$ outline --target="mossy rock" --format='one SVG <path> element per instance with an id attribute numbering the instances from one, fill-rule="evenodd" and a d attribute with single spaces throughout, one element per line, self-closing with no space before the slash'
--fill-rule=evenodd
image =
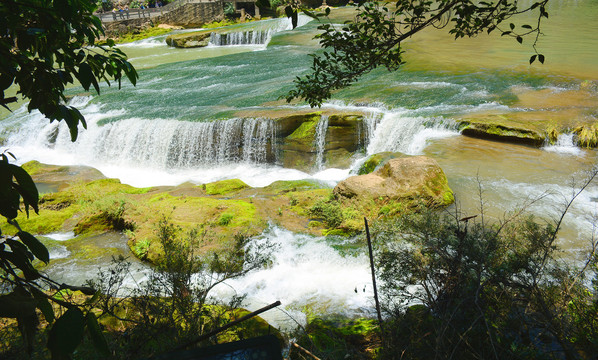
<path id="1" fill-rule="evenodd" d="M 249 188 L 249 185 L 238 179 L 232 179 L 228 180 L 224 180 L 211 183 L 205 184 L 205 188 L 206 194 L 211 195 L 224 195 L 232 193 L 237 192 L 244 189 Z"/>
<path id="2" fill-rule="evenodd" d="M 179 34 L 171 35 L 166 38 L 166 43 L 170 46 L 180 48 L 186 48 L 203 47 L 208 46 L 211 35 L 215 30 L 201 30 L 203 31 L 190 32 Z"/>
<path id="3" fill-rule="evenodd" d="M 460 124 L 461 133 L 464 135 L 479 138 L 524 144 L 539 147 L 546 141 L 543 132 L 530 128 L 509 124 L 505 124 L 502 120 L 507 118 L 498 116 L 481 120 L 469 121 L 461 121 Z"/>
<path id="4" fill-rule="evenodd" d="M 582 147 L 589 148 L 594 148 L 598 147 L 598 122 L 590 125 L 580 126 L 572 130 L 575 135 L 575 140 L 578 145 Z"/>
<path id="5" fill-rule="evenodd" d="M 322 188 L 322 186 L 317 181 L 311 180 L 294 180 L 290 181 L 276 181 L 267 186 L 261 189 L 266 193 L 279 194 L 283 194 L 289 192 Z"/>
<path id="6" fill-rule="evenodd" d="M 378 167 L 382 165 L 389 160 L 395 158 L 399 158 L 407 156 L 407 155 L 397 152 L 383 152 L 381 153 L 374 154 L 368 157 L 364 163 L 359 167 L 357 174 L 362 175 L 368 174 L 374 172 Z"/>

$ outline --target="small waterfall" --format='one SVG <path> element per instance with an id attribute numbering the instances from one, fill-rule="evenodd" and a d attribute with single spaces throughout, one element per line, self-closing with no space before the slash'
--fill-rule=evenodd
<path id="1" fill-rule="evenodd" d="M 266 30 L 252 30 L 241 32 L 219 33 L 212 33 L 210 37 L 210 45 L 217 46 L 249 45 L 264 45 L 268 43 L 275 31 L 271 29 Z"/>
<path id="2" fill-rule="evenodd" d="M 275 33 L 288 30 L 292 30 L 291 20 L 287 18 L 274 19 L 250 23 L 238 31 L 232 32 L 225 32 L 221 33 L 213 32 L 210 36 L 209 44 L 213 46 L 227 46 L 250 45 L 267 45 Z M 301 14 L 298 18 L 297 27 L 301 27 L 313 19 L 305 15 Z"/>
<path id="3" fill-rule="evenodd" d="M 557 139 L 556 143 L 552 145 L 548 145 L 543 147 L 544 150 L 552 152 L 566 154 L 575 155 L 579 155 L 582 150 L 576 146 L 574 139 L 574 134 L 560 134 Z"/>
<path id="4" fill-rule="evenodd" d="M 397 113 L 393 112 L 389 112 L 384 114 L 380 120 L 370 120 L 366 122 L 369 135 L 369 143 L 367 147 L 367 153 L 370 154 L 389 151 L 394 152 L 399 152 L 410 155 L 420 155 L 427 144 L 428 140 L 458 135 L 457 124 L 453 121 L 448 119 L 442 118 L 416 117 L 404 116 L 404 112 Z"/>
<path id="5" fill-rule="evenodd" d="M 326 137 L 328 126 L 328 116 L 324 115 L 320 117 L 320 119 L 316 127 L 316 132 L 314 142 L 314 147 L 316 151 L 316 155 L 315 164 L 316 170 L 322 170 L 324 163 L 324 153 L 326 141 Z"/>

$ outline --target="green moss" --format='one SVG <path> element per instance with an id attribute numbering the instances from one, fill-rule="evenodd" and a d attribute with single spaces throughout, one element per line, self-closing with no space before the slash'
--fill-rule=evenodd
<path id="1" fill-rule="evenodd" d="M 224 226 L 229 225 L 234 217 L 234 215 L 230 213 L 225 213 L 221 215 L 218 221 L 218 225 Z"/>
<path id="2" fill-rule="evenodd" d="M 239 191 L 250 187 L 242 181 L 238 179 L 231 179 L 229 180 L 224 180 L 207 184 L 205 184 L 205 190 L 208 195 L 223 195 Z"/>
<path id="3" fill-rule="evenodd" d="M 40 172 L 44 169 L 44 167 L 40 162 L 33 160 L 22 165 L 22 168 L 30 174 L 28 175 L 34 175 Z"/>
<path id="4" fill-rule="evenodd" d="M 573 132 L 576 136 L 577 141 L 578 145 L 583 147 L 590 148 L 594 148 L 598 147 L 598 124 L 593 124 L 591 125 L 581 126 L 574 129 Z"/>
<path id="5" fill-rule="evenodd" d="M 401 153 L 393 152 L 383 152 L 381 153 L 373 154 L 361 165 L 358 171 L 358 175 L 368 174 L 374 171 L 381 165 L 391 159 L 396 158 L 404 157 L 405 155 Z"/>
<path id="6" fill-rule="evenodd" d="M 293 181 L 276 181 L 262 189 L 267 192 L 282 193 L 313 189 L 319 189 L 323 186 L 314 181 L 302 180 L 297 180 Z"/>
<path id="7" fill-rule="evenodd" d="M 352 320 L 344 319 L 323 319 L 317 318 L 310 321 L 306 327 L 307 338 L 304 334 L 298 341 L 300 345 L 319 354 L 326 354 L 326 359 L 343 359 L 347 358 L 356 359 L 373 359 L 380 345 L 377 343 L 379 330 L 375 320 L 367 319 L 356 319 Z"/>
<path id="8" fill-rule="evenodd" d="M 331 229 L 329 230 L 325 230 L 322 232 L 324 236 L 334 236 L 349 237 L 351 234 L 346 231 L 342 229 Z"/>
<path id="9" fill-rule="evenodd" d="M 313 139 L 315 137 L 316 127 L 319 120 L 321 116 L 321 113 L 315 113 L 305 114 L 305 119 L 297 129 L 287 137 L 287 139 L 294 140 L 298 140 Z"/>
<path id="10" fill-rule="evenodd" d="M 19 224 L 25 231 L 36 234 L 46 234 L 63 230 L 64 223 L 75 214 L 78 207 L 74 206 L 58 210 L 42 210 L 39 215 L 31 213 L 28 219 L 26 216 L 19 216 L 17 220 Z M 7 224 L 2 224 L 1 228 L 3 232 L 11 233 L 15 231 L 13 227 Z"/>
<path id="11" fill-rule="evenodd" d="M 308 227 L 311 228 L 315 228 L 322 227 L 323 225 L 320 221 L 314 220 L 313 220 L 309 222 Z"/>

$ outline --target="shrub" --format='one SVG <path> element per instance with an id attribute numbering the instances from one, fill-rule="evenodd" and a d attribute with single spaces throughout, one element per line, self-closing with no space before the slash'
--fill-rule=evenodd
<path id="1" fill-rule="evenodd" d="M 597 300 L 583 280 L 591 267 L 576 269 L 559 259 L 555 242 L 560 223 L 540 225 L 533 217 L 513 219 L 495 225 L 473 219 L 465 220 L 459 212 L 447 217 L 430 211 L 419 214 L 410 214 L 396 220 L 378 224 L 374 231 L 376 244 L 380 244 L 378 275 L 382 282 L 382 301 L 389 318 L 384 327 L 385 344 L 383 354 L 390 359 L 399 354 L 408 359 L 450 358 L 467 359 L 486 359 L 557 358 L 576 359 L 598 354 L 598 322 L 587 321 L 588 313 L 597 309 Z M 594 264 L 596 245 L 595 241 L 587 264 Z M 583 323 L 575 319 L 586 318 Z"/>
<path id="2" fill-rule="evenodd" d="M 309 213 L 310 215 L 315 217 L 320 218 L 325 222 L 328 227 L 334 228 L 338 227 L 342 224 L 343 220 L 343 212 L 340 205 L 334 201 L 322 199 L 318 201 L 310 208 Z"/>

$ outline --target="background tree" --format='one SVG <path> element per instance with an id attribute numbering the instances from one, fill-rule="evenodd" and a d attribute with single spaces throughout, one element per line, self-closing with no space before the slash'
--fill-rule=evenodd
<path id="1" fill-rule="evenodd" d="M 323 32 L 316 36 L 324 50 L 322 54 L 313 56 L 312 72 L 295 80 L 295 88 L 288 93 L 286 97 L 289 102 L 296 98 L 303 99 L 313 106 L 321 106 L 322 102 L 330 98 L 333 91 L 346 87 L 357 81 L 363 75 L 379 67 L 384 67 L 390 71 L 396 71 L 403 63 L 403 50 L 401 46 L 403 41 L 430 27 L 446 29 L 457 38 L 472 37 L 484 32 L 489 33 L 496 30 L 503 36 L 513 37 L 520 44 L 526 36 L 534 37 L 533 48 L 535 53 L 530 59 L 530 64 L 536 60 L 544 63 L 544 56 L 538 53 L 535 46 L 538 39 L 543 18 L 548 18 L 546 7 L 548 0 L 538 1 L 529 6 L 520 6 L 517 1 L 507 0 L 478 1 L 470 0 L 439 0 L 435 1 L 413 0 L 399 0 L 395 2 L 358 1 L 355 18 L 346 22 L 342 27 L 328 22 L 322 24 L 317 28 Z M 508 20 L 517 15 L 529 12 L 537 12 L 537 20 L 533 25 L 525 24 L 518 26 Z M 296 26 L 298 7 L 288 6 L 286 12 Z M 329 7 L 324 14 L 315 14 L 303 9 L 306 14 L 318 19 L 326 17 L 330 11 Z"/>

